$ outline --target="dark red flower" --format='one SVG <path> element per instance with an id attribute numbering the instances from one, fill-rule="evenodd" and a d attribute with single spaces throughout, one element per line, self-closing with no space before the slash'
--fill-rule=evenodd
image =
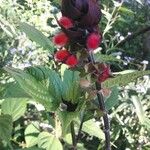
<path id="1" fill-rule="evenodd" d="M 99 5 L 97 1 L 98 0 L 62 0 L 62 7 L 61 12 L 62 10 L 62 15 L 70 18 L 75 21 L 77 21 L 79 26 L 82 27 L 91 27 L 97 25 L 99 22 L 101 17 L 101 13 Z"/>
<path id="2" fill-rule="evenodd" d="M 72 55 L 68 57 L 65 63 L 70 67 L 75 67 L 77 65 L 78 61 L 76 57 L 77 56 Z"/>
<path id="3" fill-rule="evenodd" d="M 69 51 L 68 51 L 64 49 L 65 50 L 60 50 L 55 53 L 54 57 L 57 61 L 61 61 L 62 62 L 66 60 L 68 56 L 69 58 L 70 54 Z"/>
<path id="4" fill-rule="evenodd" d="M 73 22 L 70 18 L 63 16 L 59 19 L 58 23 L 59 21 L 60 25 L 61 25 L 65 28 L 67 29 L 73 27 Z"/>
<path id="5" fill-rule="evenodd" d="M 101 36 L 99 34 L 95 33 L 91 33 L 87 38 L 86 45 L 88 49 L 89 50 L 93 50 L 99 47 L 99 46 L 101 42 Z"/>
<path id="6" fill-rule="evenodd" d="M 57 45 L 62 47 L 66 45 L 69 40 L 69 39 L 65 33 L 61 32 L 57 34 L 53 37 L 53 43 Z"/>

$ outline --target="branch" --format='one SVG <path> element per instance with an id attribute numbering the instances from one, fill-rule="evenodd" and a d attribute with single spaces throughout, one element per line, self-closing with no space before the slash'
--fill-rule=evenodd
<path id="1" fill-rule="evenodd" d="M 96 82 L 95 84 L 97 92 L 97 96 L 99 104 L 99 109 L 104 113 L 103 117 L 104 125 L 105 141 L 105 150 L 111 150 L 110 137 L 110 125 L 107 112 L 105 107 L 104 98 L 101 92 L 100 93 L 101 87 L 100 83 L 98 83 Z M 94 65 L 95 61 L 92 53 L 89 53 L 89 61 L 93 63 Z"/>
<path id="2" fill-rule="evenodd" d="M 125 39 L 116 44 L 115 47 L 120 47 L 124 45 L 125 43 L 130 41 L 131 40 L 132 40 L 138 36 L 147 32 L 150 31 L 150 26 L 149 26 L 147 27 L 146 27 L 140 30 L 135 32 L 130 35 L 129 34 L 126 38 L 125 36 Z"/>

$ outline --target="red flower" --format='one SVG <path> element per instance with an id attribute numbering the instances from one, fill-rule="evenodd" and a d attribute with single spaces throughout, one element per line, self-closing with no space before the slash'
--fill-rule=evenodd
<path id="1" fill-rule="evenodd" d="M 65 50 L 60 50 L 55 53 L 54 57 L 57 61 L 61 61 L 61 62 L 66 60 L 68 56 L 69 58 L 70 54 L 67 50 L 63 49 Z"/>
<path id="2" fill-rule="evenodd" d="M 59 21 L 60 25 L 61 25 L 65 28 L 67 29 L 73 27 L 73 23 L 72 20 L 67 17 L 63 16 L 64 17 L 61 17 Z"/>
<path id="3" fill-rule="evenodd" d="M 109 66 L 104 66 L 102 73 L 99 75 L 98 80 L 100 83 L 103 82 L 110 77 L 110 70 Z"/>
<path id="4" fill-rule="evenodd" d="M 62 47 L 66 45 L 69 40 L 66 34 L 62 32 L 61 32 L 57 34 L 53 37 L 53 43 L 57 45 Z"/>
<path id="5" fill-rule="evenodd" d="M 99 45 L 101 41 L 101 36 L 99 34 L 95 33 L 91 33 L 87 38 L 86 45 L 88 49 L 89 50 L 93 50 L 99 47 Z"/>
<path id="6" fill-rule="evenodd" d="M 76 57 L 77 56 L 72 55 L 68 57 L 65 63 L 69 66 L 72 67 L 76 66 L 78 62 L 78 61 Z"/>

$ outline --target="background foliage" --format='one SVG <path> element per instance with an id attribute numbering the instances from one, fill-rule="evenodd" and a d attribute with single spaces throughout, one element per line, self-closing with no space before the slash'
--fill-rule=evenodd
<path id="1" fill-rule="evenodd" d="M 71 135 L 66 133 L 69 122 L 73 118 L 76 122 L 76 129 L 79 129 L 79 123 L 83 113 L 87 114 L 82 131 L 80 143 L 78 145 L 78 149 L 103 149 L 104 143 L 104 134 L 99 128 L 102 124 L 98 115 L 93 115 L 91 111 L 80 112 L 80 117 L 77 118 L 80 108 L 83 104 L 81 103 L 79 107 L 75 113 L 69 113 L 57 111 L 57 115 L 61 118 L 61 122 L 63 125 L 63 131 L 58 123 L 54 112 L 59 106 L 61 99 L 59 94 L 61 90 L 64 97 L 68 97 L 80 101 L 79 97 L 84 100 L 86 97 L 81 97 L 77 87 L 76 82 L 71 87 L 72 77 L 78 82 L 78 72 L 74 75 L 70 72 L 65 73 L 65 65 L 56 70 L 52 57 L 55 48 L 51 41 L 52 36 L 57 32 L 58 27 L 54 18 L 54 14 L 60 16 L 60 0 L 1 0 L 0 5 L 0 93 L 0 149 L 6 150 L 11 149 L 41 150 L 42 149 L 71 149 Z M 103 15 L 100 27 L 103 34 L 103 42 L 95 55 L 96 59 L 110 64 L 114 75 L 120 74 L 117 77 L 105 82 L 103 87 L 111 88 L 111 93 L 110 97 L 106 97 L 106 105 L 111 121 L 111 140 L 114 150 L 149 150 L 150 148 L 150 101 L 150 81 L 148 76 L 142 76 L 150 73 L 149 71 L 141 72 L 140 71 L 146 69 L 144 60 L 150 61 L 150 45 L 147 47 L 146 39 L 150 36 L 149 32 L 143 33 L 128 40 L 123 44 L 119 44 L 127 37 L 149 26 L 150 24 L 150 1 L 135 0 L 125 1 L 122 3 L 112 0 L 101 0 L 101 6 Z M 75 94 L 69 95 L 62 90 L 68 89 L 72 90 L 76 90 Z M 64 86 L 63 79 L 69 79 L 67 85 Z M 62 131 L 65 136 L 63 139 L 59 137 Z M 11 67 L 19 68 L 13 70 L 12 71 Z M 52 100 L 55 99 L 56 103 L 54 105 Z M 54 95 L 51 93 L 57 93 L 57 97 Z M 10 77 L 9 72 L 14 78 Z M 139 70 L 139 73 L 134 71 Z M 27 68 L 23 71 L 21 70 Z"/>

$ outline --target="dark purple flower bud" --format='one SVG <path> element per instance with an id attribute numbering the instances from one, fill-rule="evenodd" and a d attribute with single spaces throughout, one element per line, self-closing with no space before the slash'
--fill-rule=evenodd
<path id="1" fill-rule="evenodd" d="M 62 15 L 70 18 L 78 23 L 78 27 L 92 27 L 96 26 L 99 22 L 101 18 L 101 12 L 98 2 L 97 4 L 97 0 L 62 0 Z"/>

